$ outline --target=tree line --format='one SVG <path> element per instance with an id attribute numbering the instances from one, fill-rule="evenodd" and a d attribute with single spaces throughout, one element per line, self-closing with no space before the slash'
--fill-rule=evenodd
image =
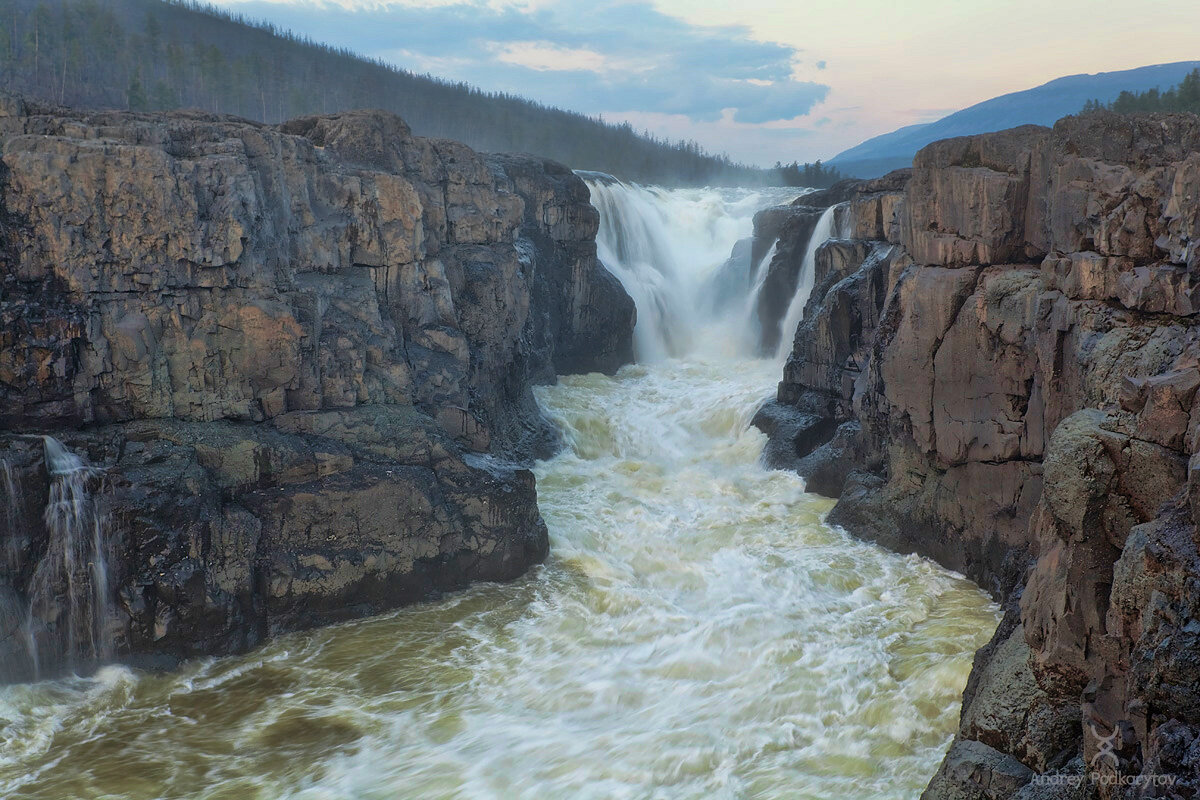
<path id="1" fill-rule="evenodd" d="M 1140 92 L 1123 91 L 1111 103 L 1105 104 L 1097 100 L 1088 100 L 1083 109 L 1083 114 L 1107 109 L 1122 114 L 1160 112 L 1183 112 L 1200 114 L 1200 69 L 1195 69 L 1183 78 L 1178 85 L 1161 92 L 1156 88 Z"/>
<path id="2" fill-rule="evenodd" d="M 800 164 L 794 160 L 791 164 L 783 164 L 777 161 L 773 170 L 780 176 L 781 185 L 787 186 L 826 188 L 847 177 L 835 168 L 824 165 L 818 160 L 812 163 Z"/>
<path id="3" fill-rule="evenodd" d="M 558 160 L 574 168 L 607 172 L 626 180 L 667 185 L 740 184 L 828 185 L 836 179 L 825 168 L 794 164 L 769 170 L 742 165 L 722 154 L 711 154 L 694 141 L 672 141 L 636 130 L 628 123 L 615 124 L 501 92 L 487 92 L 467 84 L 416 74 L 344 49 L 322 44 L 265 22 L 190 0 L 0 0 L 0 71 L 5 89 L 57 104 L 76 107 L 145 110 L 200 109 L 274 123 L 300 116 L 375 107 L 401 115 L 417 135 L 456 139 L 484 152 L 529 152 Z M 807 178 L 822 183 L 796 183 Z"/>

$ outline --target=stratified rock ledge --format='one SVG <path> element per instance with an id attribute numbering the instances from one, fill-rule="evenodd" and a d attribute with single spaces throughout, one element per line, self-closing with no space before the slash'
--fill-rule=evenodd
<path id="1" fill-rule="evenodd" d="M 273 634 L 383 611 L 481 580 L 512 580 L 546 557 L 547 537 L 527 460 L 554 451 L 557 435 L 535 405 L 530 386 L 567 372 L 615 370 L 632 357 L 633 303 L 596 259 L 597 217 L 584 182 L 561 165 L 530 156 L 483 156 L 456 142 L 417 138 L 396 116 L 372 111 L 299 119 L 275 127 L 204 113 L 86 113 L 35 105 L 11 96 L 0 99 L 0 466 L 4 466 L 0 536 L 6 569 L 0 581 L 0 681 L 21 679 L 43 677 L 108 659 L 162 667 L 192 655 L 241 652 Z M 108 574 L 37 567 L 61 549 L 63 534 L 42 517 L 54 477 L 38 434 L 52 434 L 91 463 L 88 513 L 102 524 Z M 79 605 L 98 579 L 107 583 L 90 608 Z M 87 620 L 89 636 L 66 630 L 74 617 Z"/>
<path id="2" fill-rule="evenodd" d="M 840 499 L 828 520 L 901 551 L 922 553 L 974 579 L 1005 604 L 1006 616 L 992 643 L 979 652 L 964 701 L 960 732 L 925 798 L 1180 797 L 1200 795 L 1200 258 L 1200 118 L 1188 115 L 1098 116 L 1062 119 L 1052 130 L 1035 126 L 934 143 L 919 152 L 910 171 L 859 184 L 846 206 L 853 238 L 828 242 L 818 252 L 816 284 L 785 368 L 775 408 L 764 416 L 776 438 L 767 450 L 775 465 L 798 469 L 813 489 Z M 1169 791 L 1118 780 L 1164 774 L 1175 784 Z M 827 437 L 798 436 L 796 422 Z"/>

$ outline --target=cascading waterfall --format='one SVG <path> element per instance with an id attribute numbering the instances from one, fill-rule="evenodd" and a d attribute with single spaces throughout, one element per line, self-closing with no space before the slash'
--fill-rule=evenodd
<path id="1" fill-rule="evenodd" d="M 760 466 L 765 437 L 748 423 L 779 377 L 779 362 L 755 357 L 744 308 L 754 285 L 748 256 L 740 263 L 741 279 L 716 282 L 735 301 L 718 307 L 702 300 L 734 243 L 749 233 L 755 208 L 787 199 L 787 192 L 653 189 L 590 181 L 601 215 L 601 256 L 638 302 L 638 362 L 613 375 L 569 376 L 535 394 L 562 431 L 566 450 L 535 467 L 539 506 L 551 533 L 547 565 L 512 585 L 489 585 L 386 616 L 275 639 L 245 657 L 199 660 L 170 675 L 147 676 L 111 666 L 90 679 L 0 690 L 0 796 L 150 798 L 181 796 L 324 800 L 332 797 L 513 798 L 823 798 L 907 800 L 920 794 L 951 740 L 972 655 L 989 637 L 998 612 L 977 587 L 927 561 L 859 542 L 823 523 L 832 502 L 806 493 L 798 475 Z M 59 495 L 73 509 L 66 484 Z M 76 463 L 61 474 L 81 475 Z"/>
<path id="2" fill-rule="evenodd" d="M 815 226 L 806 247 L 798 276 L 796 291 L 790 303 L 782 324 L 780 341 L 777 347 L 776 359 L 786 359 L 792 350 L 798 326 L 803 317 L 805 307 L 811 294 L 815 280 L 815 262 L 817 250 L 826 242 L 833 237 L 838 206 L 831 206 L 825 210 Z"/>
<path id="3" fill-rule="evenodd" d="M 583 173 L 602 220 L 596 242 L 600 260 L 620 281 L 637 305 L 638 319 L 635 331 L 635 351 L 639 363 L 653 363 L 669 357 L 679 357 L 718 340 L 711 335 L 716 322 L 729 323 L 724 344 L 748 342 L 744 319 L 724 316 L 719 321 L 708 314 L 704 296 L 737 241 L 752 234 L 754 213 L 767 206 L 796 198 L 800 190 L 781 188 L 755 190 L 733 189 L 693 189 L 671 190 L 627 184 L 593 173 Z M 742 281 L 743 293 L 752 289 L 749 281 Z"/>
<path id="4" fill-rule="evenodd" d="M 746 331 L 751 332 L 753 337 L 747 341 L 755 341 L 761 332 L 761 325 L 757 309 L 758 309 L 760 295 L 769 271 L 769 266 L 775 257 L 778 249 L 778 238 L 772 242 L 769 249 L 755 267 L 752 273 L 751 289 L 742 307 L 742 315 Z"/>
<path id="5" fill-rule="evenodd" d="M 43 518 L 47 534 L 47 549 L 38 562 L 29 585 L 29 622 L 30 654 L 36 673 L 39 639 L 53 646 L 53 651 L 67 667 L 111 657 L 108 628 L 110 613 L 106 523 L 90 490 L 102 474 L 53 437 L 44 437 L 45 464 L 50 478 L 49 495 Z"/>
<path id="6" fill-rule="evenodd" d="M 19 540 L 16 534 L 18 525 L 17 514 L 19 509 L 23 504 L 23 499 L 19 487 L 14 478 L 11 465 L 6 459 L 0 459 L 0 499 L 4 500 L 6 541 L 4 550 L 6 566 L 11 570 L 17 569 L 19 555 Z"/>

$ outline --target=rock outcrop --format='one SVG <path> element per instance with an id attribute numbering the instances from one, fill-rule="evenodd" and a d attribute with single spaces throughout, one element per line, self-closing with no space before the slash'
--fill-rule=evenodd
<path id="1" fill-rule="evenodd" d="M 632 356 L 633 303 L 596 259 L 597 216 L 584 183 L 562 165 L 529 156 L 482 156 L 455 142 L 415 138 L 399 118 L 375 111 L 298 119 L 276 127 L 207 114 L 78 113 L 5 98 L 0 103 L 0 463 L 8 479 L 0 491 L 11 512 L 0 517 L 7 567 L 0 590 L 0 680 L 28 677 L 36 650 L 41 674 L 104 657 L 101 641 L 121 660 L 164 665 L 193 654 L 243 651 L 271 634 L 384 610 L 477 580 L 510 580 L 544 558 L 548 545 L 531 474 L 518 463 L 553 451 L 557 439 L 532 398 L 531 385 L 571 371 L 613 371 Z M 60 478 L 32 434 L 53 434 L 89 461 L 86 515 L 104 534 L 88 565 L 37 570 L 66 534 L 44 513 Z M 87 638 L 72 626 L 62 604 L 33 602 L 58 587 L 65 593 L 96 590 Z"/>
<path id="2" fill-rule="evenodd" d="M 829 520 L 895 549 L 924 553 L 976 580 L 1005 605 L 1005 622 L 976 659 L 956 741 L 926 798 L 1077 797 L 1191 797 L 1200 780 L 1200 294 L 1200 118 L 1185 115 L 1132 117 L 1102 114 L 932 144 L 918 154 L 911 171 L 861 185 L 847 204 L 853 239 L 828 242 L 817 254 L 818 277 L 769 418 L 805 421 L 820 437 L 794 435 L 768 449 L 776 463 L 800 470 L 813 489 L 840 498 Z"/>

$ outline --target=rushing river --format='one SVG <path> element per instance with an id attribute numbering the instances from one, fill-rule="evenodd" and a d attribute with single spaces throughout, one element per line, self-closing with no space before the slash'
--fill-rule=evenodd
<path id="1" fill-rule="evenodd" d="M 565 451 L 537 467 L 539 502 L 553 540 L 549 562 L 513 584 L 482 586 L 435 603 L 363 621 L 280 638 L 244 657 L 196 661 L 171 674 L 147 674 L 109 666 L 93 677 L 0 688 L 0 796 L 8 798 L 231 798 L 235 800 L 447 798 L 915 798 L 936 767 L 957 723 L 958 704 L 974 652 L 996 625 L 996 610 L 973 584 L 922 559 L 895 555 L 823 524 L 832 502 L 806 493 L 801 478 L 758 465 L 765 438 L 747 425 L 755 409 L 773 390 L 781 365 L 740 355 L 743 301 L 706 323 L 688 312 L 756 209 L 773 196 L 714 192 L 671 193 L 593 186 L 615 204 L 640 191 L 649 204 L 675 205 L 662 223 L 692 245 L 712 215 L 724 226 L 701 253 L 657 269 L 656 288 L 633 286 L 662 313 L 645 314 L 637 338 L 644 363 L 624 368 L 616 377 L 579 376 L 539 390 L 539 401 L 564 432 Z M 613 260 L 624 233 L 609 226 L 603 244 Z M 630 259 L 614 269 L 625 282 L 637 281 L 640 267 Z"/>

